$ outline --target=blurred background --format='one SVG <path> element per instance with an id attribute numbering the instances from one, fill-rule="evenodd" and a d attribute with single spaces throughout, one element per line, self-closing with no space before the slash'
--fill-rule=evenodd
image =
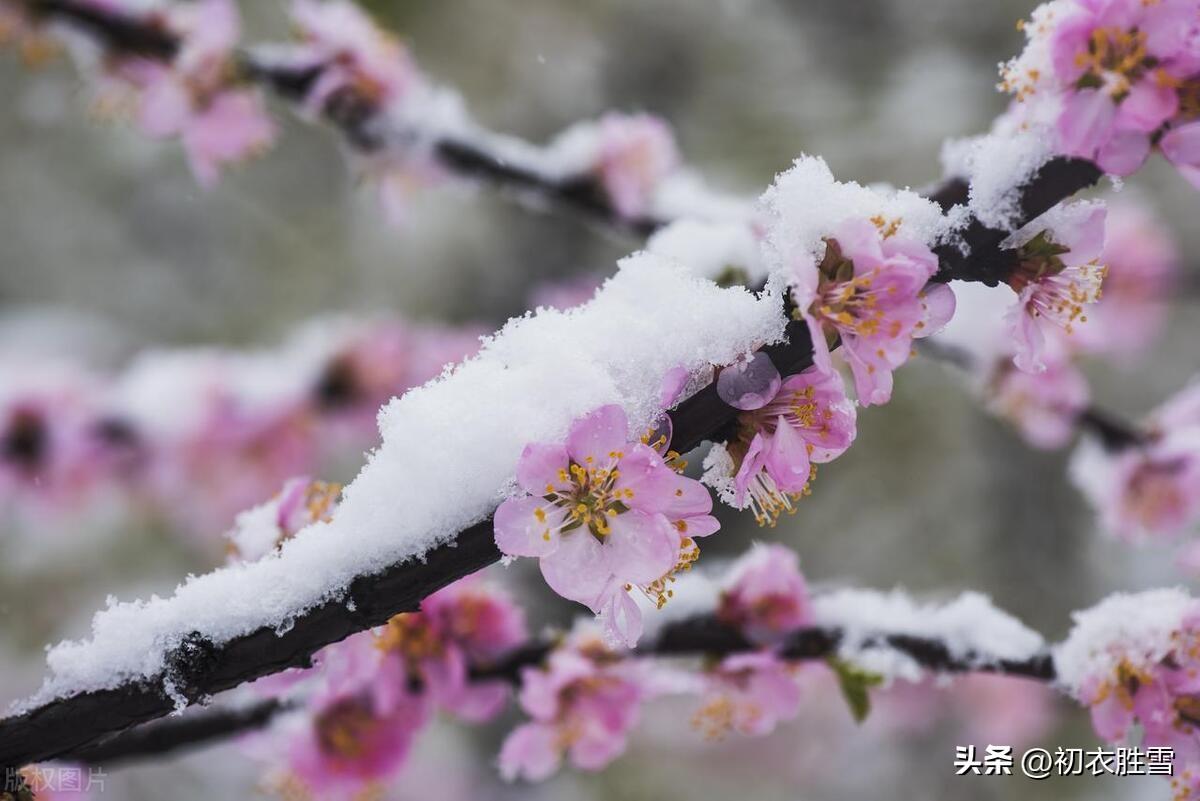
<path id="1" fill-rule="evenodd" d="M 275 109 L 284 131 L 272 153 L 232 172 L 211 192 L 198 189 L 176 145 L 153 144 L 132 130 L 91 116 L 78 75 L 63 61 L 32 71 L 6 51 L 0 60 L 0 263 L 0 349 L 74 360 L 99 370 L 116 370 L 147 345 L 270 345 L 313 315 L 399 313 L 413 320 L 497 325 L 526 308 L 530 290 L 542 282 L 606 271 L 640 244 L 559 216 L 534 213 L 489 190 L 449 186 L 415 196 L 405 225 L 392 227 L 345 167 L 335 135 Z M 921 186 L 938 178 L 941 140 L 982 131 L 1005 104 L 994 88 L 997 64 L 1023 46 L 1014 22 L 1032 9 L 1029 0 L 759 0 L 627 0 L 422 3 L 374 0 L 370 10 L 406 40 L 429 75 L 460 90 L 481 123 L 537 141 L 608 108 L 653 111 L 674 125 L 685 157 L 719 187 L 754 195 L 801 152 L 824 155 L 838 178 Z M 898 586 L 935 597 L 975 588 L 1055 640 L 1068 630 L 1070 613 L 1112 592 L 1181 582 L 1167 549 L 1139 549 L 1098 535 L 1092 513 L 1066 478 L 1067 452 L 1036 452 L 978 408 L 952 370 L 920 357 L 899 373 L 893 403 L 861 413 L 858 444 L 821 473 L 799 513 L 770 531 L 755 528 L 749 515 L 725 515 L 723 535 L 706 544 L 705 560 L 740 553 L 753 539 L 782 541 L 799 551 L 806 574 L 818 585 Z M 673 796 L 701 799 L 1055 798 L 1168 798 L 1165 782 L 1133 778 L 1025 780 L 953 776 L 954 745 L 976 742 L 980 716 L 1009 717 L 1020 745 L 1096 746 L 1084 714 L 1035 687 L 972 713 L 971 690 L 879 700 L 876 716 L 856 727 L 829 681 L 814 676 L 805 713 L 769 738 L 709 742 L 689 726 L 690 709 L 667 702 L 652 708 L 625 757 L 597 777 L 566 771 L 547 785 L 506 787 L 496 777 L 493 754 L 512 720 L 481 730 L 445 721 L 424 737 L 405 777 L 386 797 L 616 799 Z M 31 694 L 41 680 L 43 644 L 82 634 L 109 593 L 124 599 L 170 591 L 185 573 L 208 570 L 223 559 L 220 541 L 181 536 L 161 522 L 100 513 L 36 530 L 0 518 L 0 704 Z M 1146 412 L 1197 372 L 1200 298 L 1182 297 L 1152 358 L 1126 366 L 1089 365 L 1096 401 L 1131 417 Z M 258 767 L 229 746 L 109 774 L 105 797 L 125 799 L 257 797 Z M 1155 161 L 1132 181 L 1181 238 L 1185 254 L 1199 252 L 1195 194 L 1174 172 Z M 501 578 L 518 586 L 536 624 L 568 621 L 576 610 L 546 594 L 532 575 L 512 568 Z M 282 7 L 244 2 L 252 38 L 282 35 Z M 329 464 L 326 478 L 349 480 L 358 461 L 356 452 Z"/>

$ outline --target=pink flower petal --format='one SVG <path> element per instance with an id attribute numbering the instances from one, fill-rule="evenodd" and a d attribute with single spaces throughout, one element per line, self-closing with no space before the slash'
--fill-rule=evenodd
<path id="1" fill-rule="evenodd" d="M 679 554 L 679 537 L 677 531 L 662 514 L 648 514 L 639 510 L 631 510 L 625 513 L 610 518 L 611 533 L 606 537 L 602 550 L 605 568 L 621 581 L 636 584 L 647 584 L 660 578 L 674 567 Z M 592 571 L 596 571 L 596 565 L 592 565 Z"/>
<path id="2" fill-rule="evenodd" d="M 495 540 L 498 548 L 507 555 L 516 556 L 542 557 L 552 553 L 559 547 L 560 541 L 559 531 L 566 513 L 560 508 L 548 503 L 539 497 L 528 496 L 523 498 L 506 500 L 498 508 L 494 517 Z M 539 520 L 539 510 L 542 516 Z"/>
<path id="3" fill-rule="evenodd" d="M 558 445 L 532 443 L 525 446 L 517 466 L 517 479 L 521 488 L 532 495 L 540 496 L 547 493 L 547 487 L 551 485 L 557 492 L 570 487 L 570 479 L 563 480 L 562 475 L 568 470 L 569 460 L 566 449 Z"/>
<path id="4" fill-rule="evenodd" d="M 611 575 L 605 569 L 608 543 L 602 544 L 584 527 L 567 533 L 556 550 L 540 559 L 541 572 L 548 585 L 559 595 L 586 605 L 597 613 L 601 593 L 608 584 Z M 630 512 L 626 515 L 641 513 Z"/>
<path id="5" fill-rule="evenodd" d="M 585 466 L 602 466 L 612 461 L 611 453 L 624 451 L 628 438 L 628 422 L 624 411 L 619 405 L 611 404 L 599 408 L 576 421 L 569 431 L 566 443 L 567 451 L 572 461 Z"/>

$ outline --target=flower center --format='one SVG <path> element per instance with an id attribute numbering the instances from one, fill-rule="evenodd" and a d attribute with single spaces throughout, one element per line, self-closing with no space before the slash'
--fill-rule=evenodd
<path id="1" fill-rule="evenodd" d="M 315 721 L 318 745 L 322 753 L 332 757 L 355 758 L 362 756 L 365 751 L 365 739 L 376 726 L 377 722 L 368 700 L 364 698 L 355 697 L 342 700 L 320 713 Z"/>
<path id="2" fill-rule="evenodd" d="M 377 638 L 376 645 L 379 649 L 400 654 L 407 664 L 414 667 L 424 659 L 441 654 L 443 650 L 443 642 L 426 617 L 420 612 L 397 614 L 389 620 L 384 630 Z"/>
<path id="3" fill-rule="evenodd" d="M 1121 100 L 1128 94 L 1131 85 L 1148 69 L 1152 68 L 1156 62 L 1146 50 L 1147 34 L 1135 29 L 1102 28 L 1094 29 L 1088 41 L 1087 49 L 1076 54 L 1076 64 L 1086 71 L 1078 83 L 1078 88 L 1100 88 L 1108 83 L 1114 99 Z"/>
<path id="4" fill-rule="evenodd" d="M 630 509 L 624 502 L 634 498 L 634 490 L 615 486 L 621 474 L 616 466 L 625 454 L 620 451 L 609 452 L 609 462 L 603 467 L 596 466 L 592 457 L 588 457 L 583 465 L 572 462 L 568 469 L 560 470 L 559 481 L 570 486 L 563 492 L 551 485 L 547 486 L 546 500 L 566 510 L 568 521 L 562 528 L 564 532 L 585 526 L 595 538 L 601 540 L 611 533 L 610 519 Z M 539 509 L 535 514 L 539 514 L 539 523 L 544 519 L 544 513 Z"/>

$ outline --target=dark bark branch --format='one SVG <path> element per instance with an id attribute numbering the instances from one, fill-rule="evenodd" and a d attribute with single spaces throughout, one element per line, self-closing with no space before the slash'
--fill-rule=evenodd
<path id="1" fill-rule="evenodd" d="M 69 761 L 108 767 L 137 760 L 195 749 L 266 726 L 276 715 L 295 707 L 272 698 L 242 708 L 205 710 L 176 718 L 167 718 L 122 732 L 66 756 Z M 938 673 L 983 672 L 1017 676 L 1050 683 L 1056 676 L 1050 654 L 1043 652 L 1024 660 L 1003 660 L 979 653 L 958 657 L 940 640 L 903 634 L 881 633 L 868 647 L 888 648 L 905 654 L 924 667 Z M 632 652 L 632 657 L 695 657 L 718 658 L 760 649 L 737 630 L 710 615 L 700 615 L 667 625 L 655 641 Z M 842 640 L 841 630 L 829 627 L 810 627 L 795 631 L 778 648 L 782 658 L 797 661 L 821 660 L 836 655 Z M 495 665 L 472 669 L 473 680 L 502 680 L 518 684 L 522 669 L 542 663 L 555 646 L 553 641 L 534 641 L 520 648 Z"/>
<path id="2" fill-rule="evenodd" d="M 942 245 L 934 249 L 939 259 L 939 273 L 934 279 L 938 281 L 962 280 L 980 282 L 993 287 L 1005 281 L 1015 266 L 1015 251 L 1001 249 L 1000 245 L 1012 232 L 987 227 L 976 219 L 972 219 L 962 234 L 962 241 Z M 1047 162 L 1021 190 L 1019 221 L 1023 223 L 1033 220 L 1066 198 L 1097 183 L 1103 174 L 1093 162 L 1080 159 L 1058 157 Z M 966 202 L 966 184 L 960 179 L 951 179 L 931 193 L 930 197 L 945 209 Z"/>

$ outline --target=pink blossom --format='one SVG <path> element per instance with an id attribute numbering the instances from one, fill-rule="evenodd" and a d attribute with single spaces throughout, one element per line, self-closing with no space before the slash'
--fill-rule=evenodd
<path id="1" fill-rule="evenodd" d="M 799 316 L 806 320 L 813 338 L 815 366 L 828 373 L 832 368 L 828 337 L 840 336 L 844 353 L 854 375 L 859 402 L 866 405 L 887 403 L 892 393 L 892 372 L 910 358 L 913 338 L 934 334 L 953 316 L 954 300 L 952 291 L 943 284 L 927 285 L 938 269 L 938 259 L 925 245 L 904 235 L 885 230 L 867 220 L 846 220 L 826 241 L 825 257 L 818 265 L 807 261 L 798 267 L 792 290 Z"/>
<path id="2" fill-rule="evenodd" d="M 1168 130 L 1159 142 L 1159 146 L 1163 154 L 1195 188 L 1200 189 L 1200 121 L 1191 121 Z M 1200 79 L 1193 79 L 1199 85 L 1193 90 L 1200 97 Z"/>
<path id="3" fill-rule="evenodd" d="M 116 453 L 106 449 L 97 434 L 90 398 L 97 389 L 92 382 L 72 373 L 53 369 L 42 370 L 19 368 L 24 381 L 8 383 L 0 391 L 0 498 L 29 496 L 41 503 L 71 505 L 84 500 L 92 490 L 101 485 L 107 472 L 117 473 Z M 7 371 L 14 380 L 16 370 Z"/>
<path id="4" fill-rule="evenodd" d="M 379 683 L 379 658 L 368 637 L 356 637 L 324 650 L 320 664 L 322 684 L 299 718 L 285 723 L 287 764 L 291 781 L 298 781 L 306 791 L 324 798 L 351 800 L 373 783 L 387 780 L 396 775 L 405 762 L 415 734 L 428 721 L 428 704 L 425 699 L 403 687 L 394 692 L 382 692 Z"/>
<path id="5" fill-rule="evenodd" d="M 853 404 L 847 399 L 841 377 L 835 372 L 827 372 L 815 366 L 785 380 L 761 408 L 741 412 L 738 417 L 738 436 L 728 447 L 738 464 L 734 478 L 735 502 L 740 506 L 749 505 L 760 525 L 773 525 L 782 513 L 794 511 L 796 500 L 806 493 L 817 464 L 826 463 L 840 456 L 853 442 L 856 432 L 856 413 Z"/>
<path id="6" fill-rule="evenodd" d="M 1009 284 L 1018 294 L 1017 303 L 1007 312 L 1005 318 L 1016 352 L 1014 362 L 1019 369 L 1038 373 L 1046 368 L 1042 353 L 1046 350 L 1047 326 L 1054 326 L 1070 334 L 1076 325 L 1087 321 L 1085 307 L 1099 300 L 1106 271 L 1099 263 L 1104 236 L 1105 208 L 1098 204 L 1074 204 L 1035 220 L 1019 233 L 1018 264 L 1009 278 Z"/>
<path id="7" fill-rule="evenodd" d="M 1129 540 L 1166 539 L 1176 536 L 1200 520 L 1200 430 L 1192 429 L 1138 446 L 1128 447 L 1110 454 L 1094 444 L 1081 449 L 1073 466 L 1076 481 L 1098 510 L 1103 524 L 1117 535 Z"/>
<path id="8" fill-rule="evenodd" d="M 597 772 L 625 752 L 627 735 L 637 723 L 641 704 L 648 693 L 630 669 L 597 643 L 574 641 L 552 653 L 543 667 L 522 669 L 519 705 L 532 719 L 511 732 L 502 745 L 499 760 L 501 773 L 509 781 L 521 776 L 531 781 L 543 780 L 557 771 L 565 755 L 577 769 Z"/>
<path id="9" fill-rule="evenodd" d="M 1179 629 L 1172 634 L 1170 649 L 1164 657 L 1148 663 L 1134 655 L 1119 661 L 1112 674 L 1092 674 L 1085 679 L 1079 690 L 1079 700 L 1090 708 L 1092 725 L 1098 735 L 1109 742 L 1123 742 L 1135 723 L 1141 726 L 1143 747 L 1173 747 L 1176 762 L 1186 764 L 1200 762 L 1200 646 L 1200 619 L 1194 611 L 1184 619 Z"/>
<path id="10" fill-rule="evenodd" d="M 319 113 L 334 94 L 349 89 L 359 97 L 383 107 L 395 102 L 421 78 L 407 50 L 392 36 L 378 26 L 358 4 L 344 0 L 294 0 L 290 13 L 302 41 L 300 52 L 307 61 L 324 68 L 306 97 L 305 104 L 311 113 Z"/>
<path id="11" fill-rule="evenodd" d="M 755 642 L 768 643 L 813 622 L 813 613 L 806 583 L 800 571 L 798 558 L 794 551 L 781 545 L 755 545 L 732 566 L 721 594 L 716 615 L 722 622 L 736 627 L 746 636 Z"/>
<path id="12" fill-rule="evenodd" d="M 495 540 L 503 554 L 536 557 L 547 582 L 558 594 L 586 605 L 602 617 L 609 633 L 632 646 L 641 634 L 641 613 L 627 591 L 636 585 L 661 605 L 669 594 L 664 582 L 676 567 L 691 563 L 699 553 L 692 538 L 714 533 L 719 526 L 711 515 L 711 498 L 700 483 L 677 474 L 652 447 L 629 439 L 628 421 L 620 406 L 604 406 L 573 423 L 564 445 L 538 443 L 527 445 L 517 466 L 517 482 L 526 495 L 505 501 L 495 512 Z"/>
<path id="13" fill-rule="evenodd" d="M 233 50 L 241 28 L 233 0 L 200 0 L 171 10 L 167 26 L 181 37 L 181 49 L 171 65 L 160 65 L 144 61 L 123 64 L 119 72 L 141 90 L 139 120 L 142 130 L 154 137 L 181 137 L 192 171 L 202 186 L 211 187 L 217 180 L 220 167 L 253 156 L 268 147 L 275 137 L 275 126 L 265 112 L 259 92 L 235 87 L 231 81 Z"/>
<path id="14" fill-rule="evenodd" d="M 627 115 L 611 112 L 600 118 L 598 131 L 600 139 L 597 170 L 602 183 L 615 209 L 623 217 L 634 218 L 647 213 L 651 208 L 655 194 L 664 179 L 678 167 L 679 157 L 673 134 L 669 126 L 660 118 L 646 114 Z"/>
<path id="15" fill-rule="evenodd" d="M 780 722 L 795 718 L 800 712 L 801 692 L 796 677 L 799 668 L 768 652 L 756 652 L 726 657 L 706 675 L 706 686 L 701 708 L 694 715 L 692 723 L 710 738 L 720 738 L 730 731 L 749 736 L 764 736 L 771 733 Z"/>
<path id="16" fill-rule="evenodd" d="M 469 672 L 472 667 L 482 667 L 494 662 L 527 639 L 523 613 L 506 594 L 476 578 L 465 578 L 427 597 L 418 612 L 398 614 L 392 618 L 377 639 L 377 647 L 385 654 L 382 680 L 399 692 L 415 679 L 420 682 L 434 703 L 466 720 L 477 722 L 490 719 L 501 709 L 508 696 L 508 686 L 502 681 L 471 682 Z"/>
<path id="17" fill-rule="evenodd" d="M 1056 338 L 1051 338 L 1051 346 L 1041 354 L 1045 369 L 1037 374 L 1017 369 L 1007 358 L 998 364 L 985 390 L 988 410 L 1013 424 L 1028 443 L 1037 448 L 1056 449 L 1066 445 L 1076 433 L 1078 414 L 1089 404 L 1090 392 L 1088 382 Z"/>
<path id="18" fill-rule="evenodd" d="M 1119 200 L 1109 203 L 1104 236 L 1104 247 L 1099 261 L 1107 268 L 1102 297 L 1088 313 L 1089 323 L 1078 330 L 1076 337 L 1080 345 L 1089 350 L 1129 358 L 1142 353 L 1161 330 L 1167 313 L 1167 302 L 1179 273 L 1180 257 L 1177 244 L 1172 234 L 1145 206 Z"/>
<path id="19" fill-rule="evenodd" d="M 1071 11 L 1057 23 L 1050 42 L 1051 58 L 1056 80 L 1066 94 L 1056 124 L 1061 146 L 1066 154 L 1094 160 L 1106 172 L 1126 176 L 1138 168 L 1150 151 L 1153 135 L 1180 112 L 1180 84 L 1196 68 L 1193 38 L 1198 24 L 1195 0 L 1158 0 L 1149 3 L 1138 0 L 1076 0 L 1066 6 Z"/>
<path id="20" fill-rule="evenodd" d="M 271 496 L 286 480 L 309 469 L 316 460 L 316 444 L 306 428 L 301 409 L 289 400 L 278 406 L 251 404 L 226 387 L 215 387 L 194 427 L 180 431 L 178 436 L 155 441 L 151 467 L 147 472 L 151 488 L 173 519 L 185 524 L 190 531 L 211 532 L 224 531 L 238 511 L 248 508 Z"/>

